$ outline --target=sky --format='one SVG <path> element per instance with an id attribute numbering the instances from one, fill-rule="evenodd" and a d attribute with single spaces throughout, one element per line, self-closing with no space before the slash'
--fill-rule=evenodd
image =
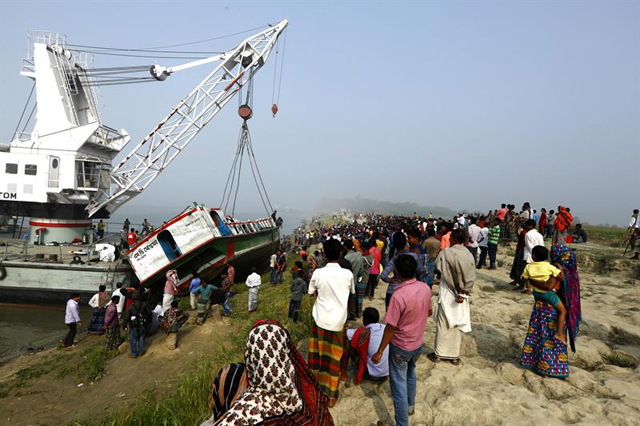
<path id="1" fill-rule="evenodd" d="M 235 33 L 284 19 L 289 19 L 278 115 L 271 117 L 274 68 L 273 55 L 255 79 L 254 117 L 249 122 L 254 148 L 272 203 L 283 210 L 312 211 L 322 197 L 360 197 L 482 211 L 499 207 L 500 203 L 531 203 L 533 208 L 567 206 L 585 222 L 624 225 L 640 202 L 640 1 L 371 2 L 112 2 L 0 1 L 0 143 L 10 141 L 32 84 L 19 74 L 29 29 L 66 33 L 69 43 L 134 48 L 182 43 Z M 119 213 L 177 210 L 195 201 L 218 207 L 235 150 L 241 123 L 233 100 L 150 186 Z M 132 136 L 132 147 L 214 68 L 210 65 L 174 74 L 166 82 L 101 88 L 102 121 L 113 128 L 125 128 Z M 161 64 L 178 65 L 186 60 L 96 56 L 96 67 Z M 250 214 L 261 211 L 250 173 L 243 175 L 238 210 Z M 192 50 L 229 50 L 249 34 L 186 47 Z"/>

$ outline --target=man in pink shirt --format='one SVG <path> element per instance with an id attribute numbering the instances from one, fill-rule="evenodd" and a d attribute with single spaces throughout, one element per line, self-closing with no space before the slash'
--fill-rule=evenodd
<path id="1" fill-rule="evenodd" d="M 401 255 L 395 261 L 395 269 L 394 274 L 400 278 L 401 282 L 395 289 L 385 316 L 386 328 L 378 350 L 372 357 L 374 364 L 379 362 L 387 345 L 390 345 L 389 359 L 390 384 L 394 402 L 395 420 L 397 426 L 409 426 L 408 417 L 414 410 L 416 391 L 416 379 L 415 368 L 417 360 L 422 351 L 423 335 L 427 319 L 432 313 L 431 304 L 432 292 L 428 285 L 415 279 L 417 263 L 414 257 L 407 255 Z"/>

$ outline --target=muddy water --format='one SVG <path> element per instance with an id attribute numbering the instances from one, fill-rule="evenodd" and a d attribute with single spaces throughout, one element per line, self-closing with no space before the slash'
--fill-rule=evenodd
<path id="1" fill-rule="evenodd" d="M 65 305 L 24 305 L 0 304 L 0 363 L 21 353 L 38 350 L 56 343 L 65 336 L 68 329 L 64 322 L 65 312 Z M 91 316 L 91 308 L 87 306 L 81 306 L 81 318 L 85 327 L 87 326 Z"/>

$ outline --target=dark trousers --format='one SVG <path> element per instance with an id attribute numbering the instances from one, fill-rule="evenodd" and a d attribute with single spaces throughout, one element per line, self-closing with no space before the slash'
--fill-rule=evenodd
<path id="1" fill-rule="evenodd" d="M 77 324 L 75 323 L 69 323 L 65 325 L 67 325 L 69 329 L 68 333 L 63 341 L 64 346 L 69 346 L 73 345 L 74 341 L 77 331 Z"/>
<path id="2" fill-rule="evenodd" d="M 474 266 L 477 262 L 477 256 L 478 248 L 476 247 L 467 247 L 467 248 L 470 252 L 472 255 L 474 259 Z"/>
<path id="3" fill-rule="evenodd" d="M 348 305 L 348 319 L 352 320 L 356 318 L 357 316 L 357 311 L 356 313 L 357 305 L 357 298 L 355 294 L 349 294 Z"/>
<path id="4" fill-rule="evenodd" d="M 290 302 L 288 314 L 288 318 L 293 320 L 295 322 L 298 320 L 299 312 L 301 305 L 301 301 L 290 300 Z"/>
<path id="5" fill-rule="evenodd" d="M 523 252 L 521 251 L 515 254 L 511 271 L 510 272 L 510 278 L 520 286 L 523 287 L 522 275 L 526 266 L 526 263 L 523 258 Z"/>
<path id="6" fill-rule="evenodd" d="M 373 298 L 374 296 L 375 290 L 377 286 L 378 278 L 378 274 L 371 274 L 369 275 L 369 279 L 368 281 L 365 295 L 370 297 Z"/>
<path id="7" fill-rule="evenodd" d="M 496 260 L 498 245 L 492 243 L 488 243 L 488 253 L 490 261 L 490 268 L 495 268 L 496 266 Z"/>
<path id="8" fill-rule="evenodd" d="M 385 300 L 385 307 L 387 310 L 392 296 L 394 294 L 390 293 L 386 293 Z"/>
<path id="9" fill-rule="evenodd" d="M 488 248 L 489 247 L 479 247 L 480 251 L 480 253 L 479 260 L 477 265 L 477 269 L 479 269 L 485 266 L 487 256 Z"/>

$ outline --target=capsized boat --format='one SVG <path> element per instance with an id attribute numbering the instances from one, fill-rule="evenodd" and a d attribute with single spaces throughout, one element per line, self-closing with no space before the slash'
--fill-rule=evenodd
<path id="1" fill-rule="evenodd" d="M 220 208 L 209 208 L 194 203 L 194 207 L 188 208 L 156 229 L 143 239 L 132 246 L 129 251 L 129 262 L 139 280 L 141 285 L 156 290 L 165 283 L 166 272 L 173 269 L 178 272 L 180 290 L 185 290 L 190 282 L 194 272 L 198 272 L 202 279 L 209 282 L 217 278 L 224 265 L 231 261 L 236 269 L 236 277 L 240 279 L 248 274 L 252 266 L 264 270 L 271 254 L 279 248 L 281 219 L 268 218 L 246 221 L 238 221 L 225 214 Z"/>

